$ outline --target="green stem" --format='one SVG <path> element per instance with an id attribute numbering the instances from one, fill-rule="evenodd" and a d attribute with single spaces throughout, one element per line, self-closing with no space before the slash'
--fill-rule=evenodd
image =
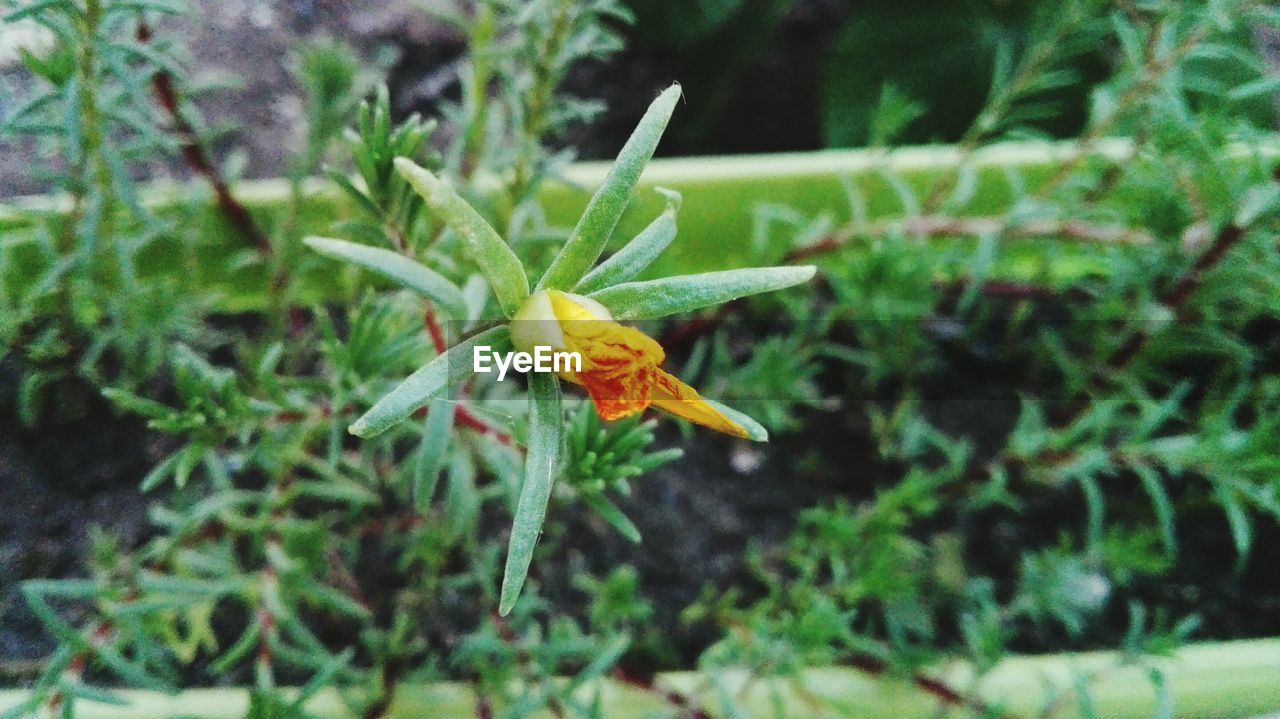
<path id="1" fill-rule="evenodd" d="M 1034 193 L 1053 177 L 1062 164 L 1075 162 L 1082 150 L 1075 142 L 991 144 L 970 156 L 953 146 L 908 147 L 890 151 L 846 150 L 791 154 L 654 160 L 648 165 L 613 237 L 619 244 L 638 233 L 665 208 L 665 199 L 652 189 L 661 186 L 683 193 L 680 235 L 648 271 L 647 277 L 772 264 L 794 249 L 790 245 L 752 247 L 757 208 L 763 205 L 786 206 L 802 217 L 828 216 L 836 228 L 853 221 L 847 189 L 855 186 L 865 199 L 867 219 L 904 217 L 897 190 L 885 180 L 890 175 L 918 194 L 927 190 L 938 178 L 964 161 L 972 165 L 978 189 L 958 217 L 1003 216 L 1019 193 Z M 220 311 L 262 310 L 269 302 L 262 277 L 225 270 L 226 264 L 246 243 L 212 202 L 204 212 L 192 212 L 190 187 L 161 183 L 141 192 L 144 202 L 162 216 L 181 211 L 196 233 L 209 240 L 198 275 L 188 280 L 200 287 L 221 289 Z M 543 183 L 538 192 L 549 226 L 572 226 L 609 169 L 609 162 L 571 164 L 564 174 L 567 184 Z M 1085 272 L 1106 272 L 1086 242 L 1075 248 L 1049 239 L 1026 242 L 1023 260 L 1027 274 L 1043 271 L 1041 242 L 1049 243 L 1054 257 L 1050 272 L 1056 280 L 1069 281 Z M 326 181 L 308 181 L 301 184 L 307 211 L 299 217 L 298 234 L 328 234 L 335 222 L 355 213 L 347 200 Z M 37 213 L 73 211 L 66 198 L 40 197 L 14 201 L 10 208 L 0 205 L 0 229 L 7 243 L 34 242 Z M 286 180 L 243 181 L 237 188 L 242 203 L 266 226 L 278 226 L 287 211 L 291 187 Z M 341 285 L 333 274 L 295 277 L 294 298 L 303 304 L 340 298 Z M 1222 160 L 1242 168 L 1280 155 L 1280 142 L 1238 148 Z M 1099 139 L 1088 148 L 1089 155 L 1117 160 L 1130 157 L 1131 143 L 1118 139 Z M 143 274 L 175 273 L 185 266 L 160 250 L 147 258 Z M 991 279 L 1026 280 L 1024 275 L 1011 274 Z"/>
<path id="2" fill-rule="evenodd" d="M 972 668 L 957 662 L 931 674 L 951 687 L 974 687 L 976 698 L 1015 717 L 1036 717 L 1049 708 L 1057 718 L 1078 715 L 1077 685 L 1087 686 L 1089 702 L 1096 715 L 1110 719 L 1144 719 L 1156 715 L 1162 699 L 1151 678 L 1159 675 L 1175 716 L 1185 719 L 1242 719 L 1280 710 L 1280 638 L 1189 645 L 1166 658 L 1146 658 L 1139 661 L 1124 653 L 1104 652 L 1009 658 L 976 681 Z M 789 677 L 754 677 L 742 670 L 723 670 L 712 676 L 697 672 L 673 672 L 656 677 L 657 692 L 611 679 L 588 682 L 577 695 L 588 706 L 598 690 L 602 715 L 615 719 L 637 719 L 671 712 L 669 697 L 676 692 L 715 717 L 728 716 L 718 701 L 725 696 L 736 696 L 753 715 L 773 717 L 778 706 L 783 717 L 809 717 L 819 713 L 868 719 L 930 719 L 946 712 L 939 699 L 919 689 L 910 678 L 870 674 L 847 667 L 809 668 Z M 244 689 L 195 689 L 174 695 L 132 690 L 117 693 L 131 703 L 125 707 L 79 702 L 76 715 L 84 719 L 155 719 L 179 715 L 213 719 L 237 719 L 248 712 L 248 695 Z M 401 685 L 387 717 L 473 717 L 478 697 L 473 686 L 461 683 Z M 343 719 L 354 716 L 335 689 L 322 690 L 306 707 L 316 717 Z M 23 690 L 0 691 L 0 712 L 20 704 L 28 694 Z M 547 710 L 533 716 L 551 717 Z"/>

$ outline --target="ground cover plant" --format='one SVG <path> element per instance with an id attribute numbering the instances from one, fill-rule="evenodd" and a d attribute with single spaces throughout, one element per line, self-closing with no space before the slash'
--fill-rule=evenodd
<path id="1" fill-rule="evenodd" d="M 1227 648 L 1241 666 L 1190 665 L 1206 679 L 1188 691 L 1168 656 L 1192 641 L 1280 637 L 1280 406 L 1280 259 L 1274 99 L 1280 84 L 1255 39 L 1280 28 L 1275 8 L 1250 1 L 1028 3 L 1010 34 L 990 41 L 990 85 L 956 144 L 900 151 L 896 145 L 953 120 L 927 82 L 881 83 L 870 96 L 853 66 L 844 97 L 852 114 L 830 133 L 867 147 L 823 183 L 792 169 L 827 158 L 704 162 L 734 180 L 758 170 L 768 203 L 704 179 L 654 189 L 639 179 L 668 125 L 702 100 L 675 87 L 646 89 L 632 132 L 590 191 L 565 192 L 572 153 L 551 149 L 568 129 L 593 122 L 600 104 L 562 91 L 575 67 L 607 62 L 649 3 L 486 0 L 444 18 L 468 38 L 458 97 L 437 117 L 395 116 L 391 92 L 338 41 L 300 45 L 290 62 L 307 95 L 299 141 L 278 184 L 243 184 L 219 159 L 196 104 L 200 91 L 167 24 L 184 8 L 166 0 L 3 0 L 5 24 L 38 27 L 46 42 L 21 54 L 34 91 L 0 115 L 0 138 L 39 147 L 48 199 L 7 202 L 0 216 L 0 451 L 86 477 L 111 462 L 129 475 L 134 532 L 93 531 L 85 564 L 51 570 L 38 560 L 39 514 L 61 501 L 40 475 L 4 485 L 7 550 L 3 624 L 35 629 L 3 663 L 4 716 L 88 714 L 133 697 L 121 689 L 228 688 L 176 715 L 744 716 L 1243 716 L 1276 708 L 1273 641 Z M 473 347 L 528 349 L 545 341 L 583 352 L 585 370 L 498 380 L 473 370 Z M 1010 656 L 1096 649 L 1115 651 L 1001 691 Z M 140 178 L 174 160 L 189 168 L 191 185 L 150 187 Z M 1078 138 L 1052 145 L 1045 135 L 1083 113 Z M 74 523 L 112 525 L 116 508 L 83 508 Z M 838 59 L 873 41 L 846 41 Z"/>

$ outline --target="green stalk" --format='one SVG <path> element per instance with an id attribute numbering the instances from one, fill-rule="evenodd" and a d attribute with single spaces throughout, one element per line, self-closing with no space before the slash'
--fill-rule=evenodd
<path id="1" fill-rule="evenodd" d="M 1157 715 L 1161 700 L 1151 679 L 1153 669 L 1160 674 L 1173 715 L 1182 719 L 1242 719 L 1280 710 L 1280 638 L 1188 645 L 1170 657 L 1150 659 L 1139 665 L 1112 651 L 1006 659 L 978 683 L 977 699 L 1014 717 L 1036 717 L 1051 707 L 1053 717 L 1079 716 L 1077 686 L 1086 686 L 1093 715 L 1110 719 L 1146 719 Z M 794 677 L 750 680 L 741 670 L 720 671 L 713 679 L 696 671 L 659 674 L 655 684 L 664 691 L 678 693 L 716 718 L 731 715 L 719 702 L 721 697 L 736 697 L 752 716 L 784 717 L 849 716 L 864 719 L 933 719 L 939 716 L 967 716 L 967 710 L 946 705 L 905 678 L 869 674 L 855 669 L 833 667 L 805 669 Z M 80 702 L 75 715 L 83 719 L 157 719 L 182 715 L 204 719 L 236 719 L 246 715 L 249 699 L 244 689 L 196 689 L 172 695 L 132 690 L 117 693 L 130 704 L 119 706 Z M 389 712 L 389 717 L 474 717 L 477 697 L 471 686 L 459 682 L 402 686 Z M 586 704 L 599 692 L 602 717 L 625 719 L 668 714 L 674 709 L 661 694 L 609 679 L 585 683 L 577 695 Z M 346 719 L 354 716 L 333 689 L 320 692 L 307 705 L 308 713 L 326 719 Z M 957 665 L 929 674 L 958 689 L 968 689 L 974 676 L 970 667 Z M 0 713 L 24 700 L 25 691 L 0 691 Z M 532 716 L 551 718 L 549 711 Z"/>
<path id="2" fill-rule="evenodd" d="M 665 200 L 651 189 L 660 185 L 684 194 L 680 233 L 663 255 L 645 272 L 645 278 L 766 264 L 779 260 L 788 247 L 751 248 L 756 209 L 763 204 L 786 206 L 804 215 L 828 215 L 837 226 L 850 220 L 849 185 L 859 188 L 870 219 L 904 215 L 897 190 L 885 177 L 893 175 L 919 195 L 941 174 L 953 171 L 965 157 L 953 146 L 927 146 L 890 151 L 846 150 L 791 154 L 653 160 L 644 171 L 631 202 L 612 236 L 615 249 L 643 230 L 665 208 Z M 1073 143 L 1012 143 L 987 147 L 967 158 L 975 170 L 977 191 L 963 212 L 975 215 L 998 214 L 1008 209 L 1019 182 L 1030 192 L 1051 178 L 1059 164 L 1071 161 L 1078 149 Z M 204 209 L 183 214 L 183 224 L 204 239 L 201 268 L 196 277 L 183 280 L 224 291 L 219 309 L 231 312 L 269 307 L 264 277 L 226 269 L 234 255 L 244 249 L 244 241 L 210 203 Z M 565 183 L 546 183 L 538 193 L 549 223 L 564 227 L 572 226 L 607 173 L 611 163 L 596 162 L 571 165 L 564 174 Z M 330 235 L 335 222 L 355 211 L 330 182 L 304 182 L 298 233 Z M 16 267 L 24 261 L 22 244 L 36 241 L 21 231 L 33 224 L 23 210 L 68 211 L 66 200 L 41 197 L 18 199 L 0 207 L 0 242 L 14 249 Z M 237 196 L 264 226 L 276 226 L 288 209 L 289 184 L 281 179 L 240 183 Z M 340 299 L 354 290 L 327 267 L 293 277 L 302 302 Z M 1098 268 L 1090 247 L 1049 243 L 1055 249 L 1051 274 L 1067 279 Z M 175 216 L 205 189 L 187 185 L 156 184 L 143 193 L 147 204 Z M 143 261 L 143 276 L 185 273 L 179 242 L 152 247 Z M 1020 242 L 1023 254 L 1010 264 L 1026 276 L 1042 269 L 1044 241 Z M 1125 158 L 1131 145 L 1120 140 L 1101 143 L 1095 150 L 1116 160 Z M 1243 163 L 1258 155 L 1275 155 L 1270 148 L 1242 148 L 1236 161 Z M 38 266 L 23 275 L 36 277 Z"/>

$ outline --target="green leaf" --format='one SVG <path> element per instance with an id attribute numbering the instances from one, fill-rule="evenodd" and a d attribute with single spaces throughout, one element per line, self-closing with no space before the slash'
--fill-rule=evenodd
<path id="1" fill-rule="evenodd" d="M 601 186 L 593 196 L 564 246 L 537 284 L 537 289 L 570 289 L 582 278 L 598 259 L 629 202 L 631 193 L 645 166 L 651 158 L 681 95 L 680 85 L 672 85 L 653 102 L 623 147 Z"/>
<path id="2" fill-rule="evenodd" d="M 414 469 L 412 494 L 415 506 L 419 512 L 425 512 L 432 500 L 447 453 L 449 441 L 451 437 L 455 411 L 453 403 L 443 398 L 432 399 L 425 421 L 416 463 Z"/>
<path id="3" fill-rule="evenodd" d="M 304 685 L 292 702 L 289 713 L 304 716 L 304 706 L 322 690 L 331 685 L 335 676 L 350 665 L 354 652 L 353 648 L 349 647 L 343 651 L 327 660 L 317 671 L 313 677 Z"/>
<path id="4" fill-rule="evenodd" d="M 1252 524 L 1247 512 L 1237 496 L 1231 489 L 1220 488 L 1215 493 L 1217 501 L 1223 510 L 1228 522 L 1234 548 L 1237 554 L 1237 568 L 1243 567 L 1247 560 L 1252 548 L 1253 534 Z"/>
<path id="5" fill-rule="evenodd" d="M 676 217 L 681 201 L 680 193 L 662 188 L 656 189 L 669 200 L 666 209 L 640 233 L 609 259 L 602 263 L 584 277 L 573 290 L 577 293 L 585 294 L 633 279 L 661 254 L 673 241 L 677 233 Z"/>
<path id="6" fill-rule="evenodd" d="M 684 313 L 751 295 L 778 290 L 806 282 L 814 276 L 816 268 L 812 266 L 796 266 L 741 269 L 671 277 L 647 281 L 623 283 L 588 295 L 602 304 L 618 319 L 649 319 Z"/>
<path id="7" fill-rule="evenodd" d="M 89 685 L 77 680 L 67 680 L 62 683 L 62 687 L 66 693 L 76 698 L 117 707 L 130 705 L 129 700 L 113 693 L 109 690 Z"/>
<path id="8" fill-rule="evenodd" d="M 469 452 L 454 452 L 450 457 L 445 499 L 445 523 L 449 537 L 456 539 L 476 530 L 480 499 L 476 484 L 476 466 Z"/>
<path id="9" fill-rule="evenodd" d="M 613 638 L 593 660 L 578 674 L 571 679 L 566 688 L 568 693 L 576 692 L 580 687 L 601 677 L 622 657 L 631 643 L 631 638 L 629 634 L 624 633 Z"/>
<path id="10" fill-rule="evenodd" d="M 631 520 L 614 504 L 605 497 L 598 494 L 583 494 L 582 499 L 587 505 L 616 530 L 627 540 L 638 545 L 642 538 L 639 530 Z"/>
<path id="11" fill-rule="evenodd" d="M 442 275 L 411 259 L 390 250 L 334 239 L 307 236 L 303 243 L 324 256 L 345 260 L 388 277 L 417 292 L 436 303 L 456 319 L 466 318 L 466 310 L 461 289 Z"/>
<path id="12" fill-rule="evenodd" d="M 1250 100 L 1260 97 L 1269 98 L 1275 95 L 1280 89 L 1280 77 L 1274 76 L 1266 76 L 1238 86 L 1229 91 L 1227 95 L 1228 99 L 1234 102 Z"/>
<path id="13" fill-rule="evenodd" d="M 63 14 L 70 15 L 70 10 L 74 10 L 75 6 L 63 0 L 40 0 L 0 17 L 0 22 L 7 23 L 14 23 L 24 18 L 40 14 L 52 8 L 57 8 L 63 11 Z"/>
<path id="14" fill-rule="evenodd" d="M 749 416 L 723 404 L 709 399 L 703 398 L 705 402 L 724 415 L 741 426 L 748 432 L 750 440 L 758 442 L 768 442 L 769 434 L 766 428 Z"/>
<path id="15" fill-rule="evenodd" d="M 1105 518 L 1105 501 L 1104 494 L 1092 474 L 1083 472 L 1078 475 L 1076 479 L 1081 488 L 1086 503 L 1086 546 L 1090 552 L 1099 552 L 1102 543 Z"/>
<path id="16" fill-rule="evenodd" d="M 290 502 L 298 498 L 304 498 L 356 507 L 376 505 L 380 501 L 378 496 L 370 490 L 345 477 L 337 477 L 324 481 L 300 481 L 291 483 L 284 494 Z"/>
<path id="17" fill-rule="evenodd" d="M 1148 465 L 1141 463 L 1134 463 L 1132 468 L 1150 499 L 1160 528 L 1161 537 L 1166 553 L 1173 557 L 1176 553 L 1175 512 L 1172 502 L 1164 488 L 1163 482 L 1157 471 Z"/>
<path id="18" fill-rule="evenodd" d="M 1251 187 L 1243 193 L 1233 222 L 1240 228 L 1249 228 L 1264 217 L 1272 217 L 1280 206 L 1280 187 L 1276 187 L 1275 182 L 1269 182 Z"/>
<path id="19" fill-rule="evenodd" d="M 447 386 L 459 382 L 473 372 L 472 352 L 474 347 L 488 345 L 496 352 L 508 351 L 511 347 L 508 327 L 502 326 L 480 333 L 462 342 L 436 357 L 411 375 L 384 397 L 347 429 L 351 434 L 366 438 L 375 436 L 401 421 L 445 390 Z"/>
<path id="20" fill-rule="evenodd" d="M 531 407 L 524 480 L 513 521 L 499 604 L 499 614 L 505 616 L 510 612 L 524 584 L 543 522 L 561 452 L 564 425 L 562 415 L 559 380 L 553 374 L 533 372 L 528 375 Z"/>
<path id="21" fill-rule="evenodd" d="M 447 226 L 462 237 L 470 255 L 489 281 L 506 316 L 510 317 L 520 306 L 529 293 L 528 279 L 522 264 L 510 247 L 474 207 L 458 194 L 449 183 L 404 157 L 395 159 L 396 170 L 423 198 L 430 209 L 444 221 Z"/>

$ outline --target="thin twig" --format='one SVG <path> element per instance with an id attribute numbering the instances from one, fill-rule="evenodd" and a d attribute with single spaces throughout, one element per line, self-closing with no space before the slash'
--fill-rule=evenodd
<path id="1" fill-rule="evenodd" d="M 110 641 L 114 631 L 110 622 L 103 620 L 98 622 L 88 634 L 88 642 L 91 649 L 79 651 L 73 656 L 64 673 L 64 683 L 74 684 L 80 681 L 87 667 L 92 648 L 100 647 Z M 47 715 L 52 716 L 57 716 L 61 714 L 62 705 L 66 700 L 66 696 L 60 688 L 50 694 L 45 704 Z"/>
<path id="2" fill-rule="evenodd" d="M 1075 143 L 1076 150 L 1071 157 L 1059 165 L 1052 177 L 1039 187 L 1038 194 L 1042 197 L 1048 196 L 1068 178 L 1090 154 L 1090 149 L 1110 133 L 1122 116 L 1125 109 L 1150 92 L 1166 74 L 1198 47 L 1207 35 L 1209 29 L 1204 23 L 1186 35 L 1186 37 L 1164 57 L 1156 57 L 1158 43 L 1154 40 L 1162 30 L 1158 27 L 1152 29 L 1146 51 L 1146 59 L 1141 77 L 1126 89 L 1114 103 L 1112 111 L 1088 129 Z"/>
<path id="3" fill-rule="evenodd" d="M 1174 280 L 1167 290 L 1159 294 L 1157 300 L 1179 318 L 1185 317 L 1189 301 L 1207 273 L 1221 262 L 1226 256 L 1245 236 L 1246 228 L 1231 222 L 1219 230 L 1212 245 L 1201 254 L 1191 266 Z M 967 471 L 963 478 L 962 484 L 980 481 L 1002 470 L 1056 464 L 1064 461 L 1061 452 L 1043 452 L 1031 457 L 1018 457 L 1005 453 Z M 1109 356 L 1103 365 L 1109 375 L 1124 371 L 1141 353 L 1153 336 L 1147 327 L 1139 326 Z M 1061 428 L 1069 426 L 1083 415 L 1091 405 L 1087 391 L 1076 399 L 1061 418 L 1054 422 L 1054 426 Z M 1101 375 L 1095 375 L 1091 386 L 1096 387 Z"/>
<path id="4" fill-rule="evenodd" d="M 480 418 L 465 404 L 459 403 L 454 406 L 455 422 L 460 426 L 480 434 L 489 436 L 502 444 L 513 445 L 513 439 L 509 434 Z M 353 406 L 344 406 L 336 412 L 326 403 L 321 403 L 313 413 L 294 410 L 287 410 L 276 415 L 273 420 L 279 424 L 294 424 L 313 419 L 328 419 L 336 415 L 345 417 L 354 415 L 357 409 Z M 428 408 L 424 407 L 416 411 L 413 416 L 417 418 L 425 417 Z"/>
<path id="5" fill-rule="evenodd" d="M 1202 284 L 1204 276 L 1222 260 L 1245 236 L 1245 228 L 1230 222 L 1218 232 L 1213 242 L 1182 275 L 1177 278 L 1169 288 L 1158 297 L 1159 303 L 1170 309 L 1176 318 L 1184 317 L 1187 303 L 1196 289 Z M 1139 328 L 1107 359 L 1106 367 L 1113 372 L 1124 369 L 1136 357 L 1151 338 L 1151 333 L 1144 328 Z"/>
<path id="6" fill-rule="evenodd" d="M 669 705 L 692 719 L 710 719 L 710 713 L 698 706 L 693 698 L 670 687 L 662 687 L 657 684 L 655 676 L 651 673 L 639 673 L 617 666 L 611 673 L 612 678 L 627 686 L 645 691 L 659 697 Z"/>
<path id="7" fill-rule="evenodd" d="M 1033 86 L 1043 70 L 1060 54 L 1062 41 L 1077 28 L 1080 18 L 1079 7 L 1073 3 L 1067 10 L 1071 13 L 1060 18 L 1049 35 L 1041 39 L 1030 49 L 1013 76 L 1000 92 L 988 102 L 957 144 L 960 158 L 955 165 L 955 169 L 935 181 L 923 205 L 927 214 L 937 210 L 946 195 L 955 185 L 962 167 L 992 132 L 998 128 L 1002 119 L 1019 99 Z"/>
<path id="8" fill-rule="evenodd" d="M 403 669 L 400 662 L 393 658 L 384 665 L 379 686 L 379 697 L 369 705 L 362 714 L 362 719 L 385 719 L 389 714 Z"/>
<path id="9" fill-rule="evenodd" d="M 911 681 L 916 687 L 947 705 L 967 709 L 982 717 L 994 717 L 1000 719 L 1014 719 L 1013 715 L 999 711 L 979 698 L 965 695 L 939 679 L 917 672 L 911 674 Z M 870 674 L 881 675 L 888 673 L 889 668 L 886 662 L 870 655 L 859 654 L 849 658 L 848 663 L 851 667 Z"/>
<path id="10" fill-rule="evenodd" d="M 786 255 L 784 262 L 793 263 L 831 253 L 842 248 L 855 238 L 884 236 L 900 234 L 924 238 L 1001 236 L 1010 239 L 1049 238 L 1088 243 L 1144 245 L 1154 241 L 1151 234 L 1142 229 L 1118 224 L 1100 224 L 1077 220 L 1032 219 L 1021 221 L 999 216 L 983 216 L 965 217 L 941 215 L 923 215 L 906 218 L 881 220 L 864 223 L 852 223 L 831 233 L 816 243 L 795 249 Z"/>
<path id="11" fill-rule="evenodd" d="M 213 189 L 218 207 L 232 225 L 263 254 L 271 254 L 272 248 L 269 238 L 259 227 L 249 211 L 232 193 L 228 183 L 211 159 L 200 141 L 197 133 L 183 112 L 173 78 L 165 69 L 157 69 L 151 80 L 153 93 L 157 101 L 169 117 L 175 131 L 181 139 L 181 154 L 191 169 L 206 180 Z M 140 43 L 148 43 L 153 35 L 151 28 L 145 21 L 140 21 L 135 35 Z"/>
<path id="12" fill-rule="evenodd" d="M 444 353 L 448 350 L 448 345 L 444 334 L 433 309 L 428 302 L 424 312 L 424 324 L 431 338 L 435 350 L 439 355 Z"/>
<path id="13" fill-rule="evenodd" d="M 1040 301 L 1064 301 L 1077 302 L 1089 300 L 1089 294 L 1077 289 L 1068 289 L 1060 291 L 1047 287 L 1022 282 L 999 280 L 988 280 L 980 283 L 977 290 L 982 296 L 996 299 Z M 969 290 L 974 283 L 973 278 L 963 278 L 950 282 L 938 282 L 933 285 L 944 297 L 955 297 Z"/>

